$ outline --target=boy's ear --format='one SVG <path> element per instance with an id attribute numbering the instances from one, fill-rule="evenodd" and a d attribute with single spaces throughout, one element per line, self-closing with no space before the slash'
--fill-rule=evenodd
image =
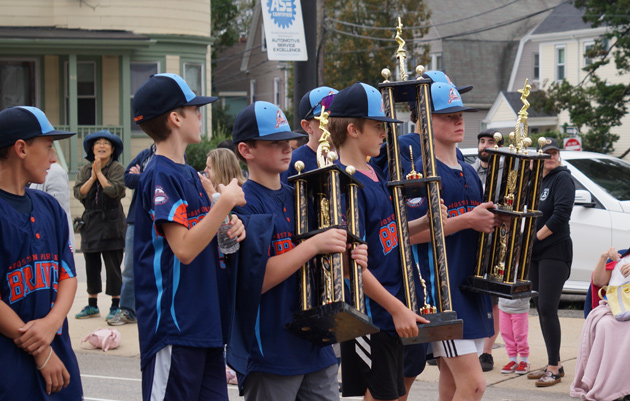
<path id="1" fill-rule="evenodd" d="M 237 147 L 237 150 L 244 159 L 248 161 L 253 159 L 254 157 L 249 146 L 246 142 L 240 142 Z"/>
<path id="2" fill-rule="evenodd" d="M 182 117 L 177 111 L 174 110 L 169 113 L 167 120 L 167 124 L 172 128 L 177 128 L 181 127 Z"/>
<path id="3" fill-rule="evenodd" d="M 20 159 L 24 159 L 25 156 L 26 158 L 27 150 L 27 144 L 24 140 L 20 139 L 19 138 L 14 144 L 12 148 Z"/>
<path id="4" fill-rule="evenodd" d="M 302 119 L 300 123 L 301 126 L 304 131 L 309 135 L 313 133 L 313 131 L 308 120 Z"/>
<path id="5" fill-rule="evenodd" d="M 360 132 L 360 131 L 357 126 L 353 123 L 351 123 L 347 125 L 347 133 L 350 137 L 355 138 L 357 138 Z"/>

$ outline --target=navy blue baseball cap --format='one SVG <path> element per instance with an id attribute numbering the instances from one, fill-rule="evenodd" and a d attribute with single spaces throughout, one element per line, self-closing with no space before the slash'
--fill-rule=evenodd
<path id="1" fill-rule="evenodd" d="M 86 153 L 85 152 L 84 158 L 92 162 L 94 161 L 94 157 L 93 146 L 97 139 L 103 138 L 108 140 L 112 145 L 113 151 L 112 155 L 112 159 L 117 161 L 119 158 L 123 150 L 123 143 L 120 137 L 113 134 L 107 130 L 100 131 L 94 132 L 86 136 L 83 142 L 83 147 Z"/>
<path id="2" fill-rule="evenodd" d="M 14 106 L 0 111 L 0 149 L 12 145 L 19 140 L 26 140 L 41 136 L 46 137 L 50 137 L 54 140 L 67 138 L 77 133 L 55 130 L 45 115 L 41 110 L 35 107 L 27 106 Z"/>
<path id="3" fill-rule="evenodd" d="M 431 94 L 433 110 L 431 111 L 435 114 L 447 114 L 459 112 L 477 112 L 479 109 L 470 108 L 463 105 L 460 94 L 454 86 L 446 83 L 438 83 L 440 82 L 431 84 Z"/>
<path id="4" fill-rule="evenodd" d="M 133 105 L 134 121 L 138 124 L 145 122 L 166 113 L 183 106 L 202 106 L 216 101 L 218 97 L 197 96 L 190 88 L 183 78 L 178 75 L 170 73 L 152 74 L 147 81 L 136 91 L 133 101 Z"/>
<path id="5" fill-rule="evenodd" d="M 455 86 L 453 82 L 450 79 L 444 72 L 440 71 L 433 70 L 431 71 L 427 71 L 422 74 L 423 78 L 427 78 L 431 79 L 435 83 L 439 82 L 442 83 L 446 83 L 455 87 L 456 90 L 461 94 L 468 92 L 473 89 L 473 85 L 461 86 Z"/>
<path id="6" fill-rule="evenodd" d="M 295 132 L 292 132 L 285 115 L 280 108 L 271 103 L 263 101 L 257 101 L 249 105 L 238 114 L 235 120 L 233 128 L 233 142 L 236 144 L 249 140 L 259 140 L 270 141 L 287 140 L 307 137 L 307 135 Z"/>
<path id="7" fill-rule="evenodd" d="M 325 86 L 321 86 L 310 91 L 305 94 L 300 101 L 299 106 L 299 113 L 303 120 L 307 120 L 311 119 L 321 114 L 321 102 L 324 97 L 331 95 L 337 94 L 339 90 Z"/>
<path id="8" fill-rule="evenodd" d="M 381 94 L 376 88 L 361 82 L 357 82 L 351 86 L 344 89 L 335 95 L 330 106 L 330 117 L 348 117 L 363 118 L 376 121 L 398 123 L 403 122 L 386 116 L 384 110 Z"/>

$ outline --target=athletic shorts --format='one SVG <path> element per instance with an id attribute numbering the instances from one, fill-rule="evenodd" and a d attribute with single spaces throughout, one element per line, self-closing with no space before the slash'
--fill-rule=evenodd
<path id="1" fill-rule="evenodd" d="M 428 344 L 424 343 L 404 346 L 404 378 L 413 378 L 421 374 L 424 370 L 426 366 Z"/>
<path id="2" fill-rule="evenodd" d="M 464 339 L 448 340 L 433 342 L 431 344 L 432 351 L 435 358 L 440 357 L 448 357 L 448 358 L 475 353 L 480 356 L 483 350 L 484 338 L 479 339 Z"/>
<path id="3" fill-rule="evenodd" d="M 223 348 L 200 348 L 175 345 L 168 345 L 156 353 L 142 372 L 142 390 L 143 400 L 173 401 L 188 400 L 228 401 L 227 386 L 223 353 Z"/>
<path id="4" fill-rule="evenodd" d="M 341 344 L 342 358 L 342 370 L 343 396 L 363 396 L 368 388 L 373 398 L 378 399 L 396 399 L 406 394 L 403 372 L 403 346 L 397 334 L 393 335 L 383 332 L 356 338 Z"/>
<path id="5" fill-rule="evenodd" d="M 318 371 L 300 375 L 292 375 L 288 376 L 257 372 L 253 372 L 247 375 L 244 382 L 244 397 L 245 401 L 264 401 L 287 400 L 316 401 L 339 401 L 339 393 L 337 377 L 338 368 L 337 363 Z"/>

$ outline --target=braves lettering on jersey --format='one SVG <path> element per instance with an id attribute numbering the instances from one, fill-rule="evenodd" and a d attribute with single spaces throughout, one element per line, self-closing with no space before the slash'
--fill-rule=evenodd
<path id="1" fill-rule="evenodd" d="M 19 213 L 4 199 L 0 198 L 0 298 L 25 322 L 43 318 L 50 312 L 55 303 L 60 282 L 76 276 L 73 256 L 69 239 L 69 233 L 66 214 L 55 199 L 42 191 L 26 189 L 26 196 L 32 200 L 32 212 L 25 214 Z M 71 376 L 70 385 L 57 393 L 46 395 L 46 385 L 32 357 L 17 347 L 11 339 L 0 335 L 0 352 L 4 367 L 3 378 L 0 382 L 0 399 L 15 400 L 82 400 L 82 388 L 78 365 L 69 339 L 67 319 L 50 344 L 56 354 L 64 364 Z"/>
<path id="2" fill-rule="evenodd" d="M 165 157 L 156 155 L 147 166 L 138 183 L 138 200 L 136 212 L 134 243 L 134 277 L 142 369 L 155 353 L 167 345 L 180 345 L 192 347 L 223 347 L 223 339 L 217 274 L 220 264 L 216 238 L 188 265 L 183 264 L 174 254 L 164 236 L 163 223 L 179 224 L 189 229 L 203 219 L 210 210 L 211 202 L 194 169 L 187 165 L 178 164 Z"/>
<path id="3" fill-rule="evenodd" d="M 452 305 L 459 318 L 464 320 L 464 339 L 470 339 L 490 337 L 493 333 L 492 315 L 490 297 L 483 294 L 460 290 L 460 287 L 473 272 L 477 244 L 478 232 L 472 229 L 466 229 L 446 236 L 446 247 Z M 448 210 L 449 218 L 469 212 L 477 206 L 482 203 L 483 196 L 482 185 L 473 167 L 462 161 L 458 162 L 462 169 L 453 169 L 436 159 L 437 167 L 437 174 L 441 177 L 442 197 Z M 413 245 L 413 252 L 424 279 L 429 282 L 432 288 L 436 288 L 436 278 L 432 268 L 432 251 L 428 244 Z M 428 210 L 428 203 L 425 198 L 408 199 L 407 204 L 408 221 L 411 221 L 425 215 Z M 417 171 L 422 172 L 422 160 L 416 160 L 415 167 Z M 437 300 L 429 298 L 429 304 L 437 305 Z M 421 287 L 418 280 L 415 287 L 420 291 Z M 423 296 L 418 294 L 421 303 Z"/>
<path id="4" fill-rule="evenodd" d="M 294 312 L 299 310 L 299 296 L 298 273 L 296 272 L 281 283 L 264 293 L 261 297 L 255 332 L 255 339 L 250 350 L 246 375 L 252 372 L 261 372 L 282 375 L 296 375 L 314 372 L 330 366 L 336 363 L 336 359 L 330 346 L 320 347 L 291 333 L 284 326 L 292 320 Z M 293 239 L 295 228 L 294 194 L 292 188 L 283 184 L 280 190 L 271 190 L 249 179 L 243 186 L 247 205 L 235 208 L 235 212 L 245 215 L 262 214 L 272 215 L 274 224 L 271 244 L 269 244 L 269 258 L 288 252 L 295 247 Z"/>
<path id="5" fill-rule="evenodd" d="M 373 167 L 379 179 L 378 183 L 360 172 L 354 175 L 364 186 L 358 192 L 359 223 L 362 237 L 368 245 L 368 269 L 388 292 L 403 301 L 402 275 L 401 270 L 397 229 L 393 206 L 383 173 L 378 167 Z M 377 303 L 371 301 L 366 297 L 370 314 L 374 323 L 382 330 L 392 334 L 396 334 L 395 326 L 390 314 Z M 341 210 L 346 210 L 344 205 Z"/>

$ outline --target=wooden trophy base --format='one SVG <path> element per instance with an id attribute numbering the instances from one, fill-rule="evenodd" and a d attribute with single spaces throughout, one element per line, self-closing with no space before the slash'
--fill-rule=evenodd
<path id="1" fill-rule="evenodd" d="M 460 288 L 470 291 L 484 293 L 503 298 L 514 299 L 536 296 L 538 292 L 532 291 L 532 283 L 528 280 L 511 283 L 501 282 L 474 276 L 468 278 L 467 283 Z"/>
<path id="2" fill-rule="evenodd" d="M 457 319 L 457 315 L 455 311 L 442 312 L 420 315 L 431 322 L 427 324 L 418 324 L 419 331 L 417 336 L 412 338 L 401 338 L 402 345 L 407 345 L 424 343 L 454 339 L 461 339 L 463 336 L 463 320 Z"/>
<path id="3" fill-rule="evenodd" d="M 286 325 L 287 329 L 297 335 L 318 345 L 323 346 L 346 341 L 362 336 L 378 332 L 379 328 L 372 323 L 370 318 L 342 300 L 325 305 L 321 305 L 305 311 L 300 311 L 293 314 L 293 321 Z"/>

